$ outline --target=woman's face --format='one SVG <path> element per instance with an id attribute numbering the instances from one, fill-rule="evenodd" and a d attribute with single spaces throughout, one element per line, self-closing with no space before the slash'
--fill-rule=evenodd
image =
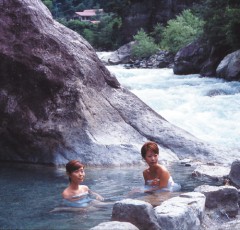
<path id="1" fill-rule="evenodd" d="M 145 159 L 146 163 L 150 166 L 154 166 L 154 165 L 158 164 L 158 157 L 160 156 L 151 150 L 148 150 L 146 153 Z"/>
<path id="2" fill-rule="evenodd" d="M 69 176 L 71 180 L 71 182 L 79 183 L 83 182 L 84 178 L 85 178 L 85 174 L 84 169 L 85 168 L 81 167 L 80 168 L 76 170 L 69 174 Z"/>

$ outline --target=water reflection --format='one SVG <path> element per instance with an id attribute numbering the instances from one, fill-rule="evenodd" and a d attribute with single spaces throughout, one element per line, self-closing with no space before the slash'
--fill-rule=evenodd
<path id="1" fill-rule="evenodd" d="M 61 193 L 68 183 L 68 178 L 63 168 L 56 168 L 44 166 L 26 164 L 0 163 L 0 172 L 1 176 L 0 181 L 1 205 L 0 210 L 1 214 L 0 219 L 0 228 L 5 229 L 88 229 L 100 223 L 111 219 L 112 207 L 114 202 L 125 198 L 129 198 L 129 192 L 134 189 L 143 187 L 144 182 L 142 176 L 143 167 L 113 168 L 86 168 L 86 177 L 84 183 L 104 197 L 109 205 L 103 206 L 96 209 L 90 209 L 80 212 L 59 212 L 51 213 L 52 210 L 60 205 L 61 201 Z M 192 191 L 194 187 L 202 183 L 191 178 L 193 167 L 185 167 L 179 163 L 172 163 L 167 165 L 175 182 L 181 184 L 182 188 L 181 192 Z M 134 198 L 146 201 L 155 206 L 160 204 L 162 201 L 178 195 L 180 193 L 166 193 L 156 194 L 139 194 Z"/>

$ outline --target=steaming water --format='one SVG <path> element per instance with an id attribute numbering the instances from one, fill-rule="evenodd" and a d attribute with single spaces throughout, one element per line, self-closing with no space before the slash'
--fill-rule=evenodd
<path id="1" fill-rule="evenodd" d="M 78 229 L 85 230 L 95 226 L 102 222 L 110 221 L 111 217 L 113 202 L 126 198 L 136 198 L 129 195 L 130 191 L 136 188 L 141 188 L 143 184 L 142 172 L 143 168 L 139 167 L 129 168 L 87 168 L 84 184 L 88 185 L 92 190 L 97 192 L 106 198 L 106 207 L 100 208 L 96 210 L 88 209 L 81 212 L 49 212 L 61 204 L 61 193 L 68 183 L 68 179 L 65 173 L 64 169 L 44 166 L 26 164 L 0 163 L 0 203 L 0 229 L 52 229 Z M 185 167 L 179 163 L 167 165 L 176 183 L 181 183 L 182 188 L 181 192 L 190 191 L 195 187 L 202 183 L 192 179 L 190 175 L 193 170 L 193 167 Z M 162 200 L 167 199 L 180 194 L 176 193 L 162 193 L 162 194 L 139 196 L 138 199 L 144 200 L 153 204 L 158 205 Z"/>
<path id="2" fill-rule="evenodd" d="M 176 125 L 191 133 L 197 137 L 203 140 L 214 144 L 227 146 L 231 148 L 240 148 L 240 124 L 239 120 L 240 114 L 240 82 L 227 82 L 223 80 L 215 78 L 200 78 L 198 74 L 192 75 L 174 75 L 172 69 L 126 69 L 120 66 L 108 66 L 108 68 L 117 78 L 122 85 L 127 87 L 136 95 L 171 123 Z"/>

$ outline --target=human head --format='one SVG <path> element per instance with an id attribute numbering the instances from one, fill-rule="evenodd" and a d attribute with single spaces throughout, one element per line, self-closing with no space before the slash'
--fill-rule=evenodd
<path id="1" fill-rule="evenodd" d="M 77 170 L 80 168 L 84 168 L 84 165 L 77 160 L 73 160 L 69 161 L 66 165 L 66 171 L 68 175 Z"/>
<path id="2" fill-rule="evenodd" d="M 142 146 L 141 150 L 141 154 L 144 160 L 146 157 L 146 155 L 147 151 L 151 150 L 152 151 L 156 154 L 159 154 L 159 150 L 158 146 L 155 142 L 149 141 L 147 142 Z"/>

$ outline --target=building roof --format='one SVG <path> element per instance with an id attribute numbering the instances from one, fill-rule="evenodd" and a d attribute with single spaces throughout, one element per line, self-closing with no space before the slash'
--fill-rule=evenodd
<path id="1" fill-rule="evenodd" d="M 101 12 L 102 14 L 103 10 L 104 9 L 87 9 L 89 10 L 85 10 L 81 12 L 76 12 L 76 14 L 78 14 L 80 16 L 96 16 L 96 12 Z"/>

